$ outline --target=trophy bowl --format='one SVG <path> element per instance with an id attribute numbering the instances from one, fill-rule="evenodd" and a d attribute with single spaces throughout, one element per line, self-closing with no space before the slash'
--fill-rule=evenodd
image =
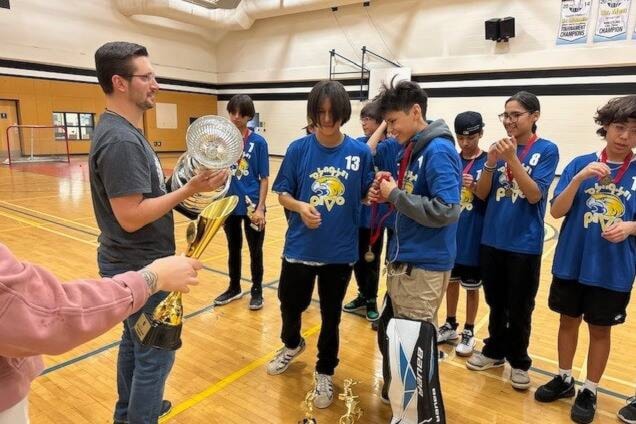
<path id="1" fill-rule="evenodd" d="M 178 158 L 172 175 L 168 180 L 166 185 L 170 191 L 175 191 L 184 186 L 194 175 L 203 170 L 219 170 L 226 169 L 239 161 L 243 150 L 243 139 L 239 130 L 226 118 L 214 115 L 207 115 L 197 119 L 189 126 L 186 135 L 187 151 Z M 191 219 L 195 219 L 202 210 L 213 201 L 223 197 L 229 189 L 232 178 L 228 178 L 224 186 L 214 191 L 197 193 L 181 202 L 175 209 Z"/>

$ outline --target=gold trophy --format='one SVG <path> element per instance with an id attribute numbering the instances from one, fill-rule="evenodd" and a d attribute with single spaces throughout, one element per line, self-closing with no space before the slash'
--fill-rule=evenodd
<path id="1" fill-rule="evenodd" d="M 298 423 L 300 424 L 317 424 L 317 422 L 313 415 L 313 401 L 316 395 L 316 384 L 315 373 L 314 376 L 314 386 L 308 391 L 302 404 L 302 408 L 305 412 L 305 416 L 303 420 Z"/>
<path id="2" fill-rule="evenodd" d="M 142 344 L 165 350 L 177 350 L 182 344 L 180 339 L 183 317 L 182 294 L 178 292 L 172 292 L 157 306 L 152 314 L 143 313 L 135 325 L 134 330 Z M 201 211 L 197 221 L 190 222 L 186 235 L 188 247 L 185 255 L 198 260 L 227 217 L 234 209 L 238 202 L 238 196 L 229 196 L 212 202 Z"/>
<path id="3" fill-rule="evenodd" d="M 351 379 L 345 379 L 343 393 L 339 394 L 339 399 L 344 400 L 346 408 L 346 412 L 339 420 L 339 424 L 353 424 L 359 420 L 363 413 L 363 412 L 359 406 L 359 396 L 353 394 L 352 387 L 359 382 Z"/>

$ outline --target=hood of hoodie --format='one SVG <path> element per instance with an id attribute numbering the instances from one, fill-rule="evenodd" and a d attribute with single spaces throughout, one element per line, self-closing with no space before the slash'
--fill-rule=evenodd
<path id="1" fill-rule="evenodd" d="M 442 118 L 434 121 L 427 121 L 428 123 L 426 128 L 415 135 L 412 140 L 415 144 L 413 148 L 412 157 L 416 156 L 418 152 L 422 151 L 429 143 L 432 139 L 439 137 L 447 139 L 451 144 L 455 145 L 455 141 L 452 132 Z"/>

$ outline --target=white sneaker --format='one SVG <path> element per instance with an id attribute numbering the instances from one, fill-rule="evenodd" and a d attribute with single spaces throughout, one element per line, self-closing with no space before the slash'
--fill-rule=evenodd
<path id="1" fill-rule="evenodd" d="M 287 370 L 292 360 L 303 352 L 306 346 L 305 341 L 302 337 L 300 344 L 296 349 L 290 349 L 284 346 L 279 350 L 274 358 L 267 364 L 266 368 L 269 375 L 277 375 L 282 373 Z"/>
<path id="2" fill-rule="evenodd" d="M 466 362 L 466 367 L 471 370 L 482 371 L 487 369 L 496 367 L 500 367 L 504 365 L 505 361 L 504 359 L 496 359 L 490 358 L 486 356 L 481 353 L 478 353 L 471 356 Z"/>
<path id="3" fill-rule="evenodd" d="M 450 323 L 446 322 L 438 329 L 437 340 L 438 343 L 443 343 L 451 340 L 455 340 L 459 338 L 459 336 L 455 330 Z"/>
<path id="4" fill-rule="evenodd" d="M 315 407 L 322 409 L 326 408 L 332 404 L 333 400 L 333 395 L 334 389 L 333 387 L 332 376 L 324 374 L 315 373 L 315 396 L 313 402 Z"/>
<path id="5" fill-rule="evenodd" d="M 455 350 L 457 355 L 465 357 L 472 355 L 476 342 L 472 331 L 464 329 L 461 335 L 461 340 L 457 346 Z"/>
<path id="6" fill-rule="evenodd" d="M 514 367 L 511 371 L 511 375 L 510 379 L 512 387 L 519 390 L 527 390 L 530 386 L 530 380 L 528 372 L 524 370 L 520 369 L 514 369 Z"/>

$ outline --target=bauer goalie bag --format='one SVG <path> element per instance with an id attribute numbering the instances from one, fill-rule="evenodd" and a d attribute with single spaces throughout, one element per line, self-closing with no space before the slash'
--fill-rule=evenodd
<path id="1" fill-rule="evenodd" d="M 428 322 L 390 317 L 390 302 L 387 298 L 387 307 L 383 312 L 384 320 L 379 323 L 379 341 L 383 355 L 384 393 L 389 398 L 392 410 L 391 424 L 414 424 L 429 423 L 442 424 L 446 421 L 438 370 L 437 332 L 435 326 Z"/>

